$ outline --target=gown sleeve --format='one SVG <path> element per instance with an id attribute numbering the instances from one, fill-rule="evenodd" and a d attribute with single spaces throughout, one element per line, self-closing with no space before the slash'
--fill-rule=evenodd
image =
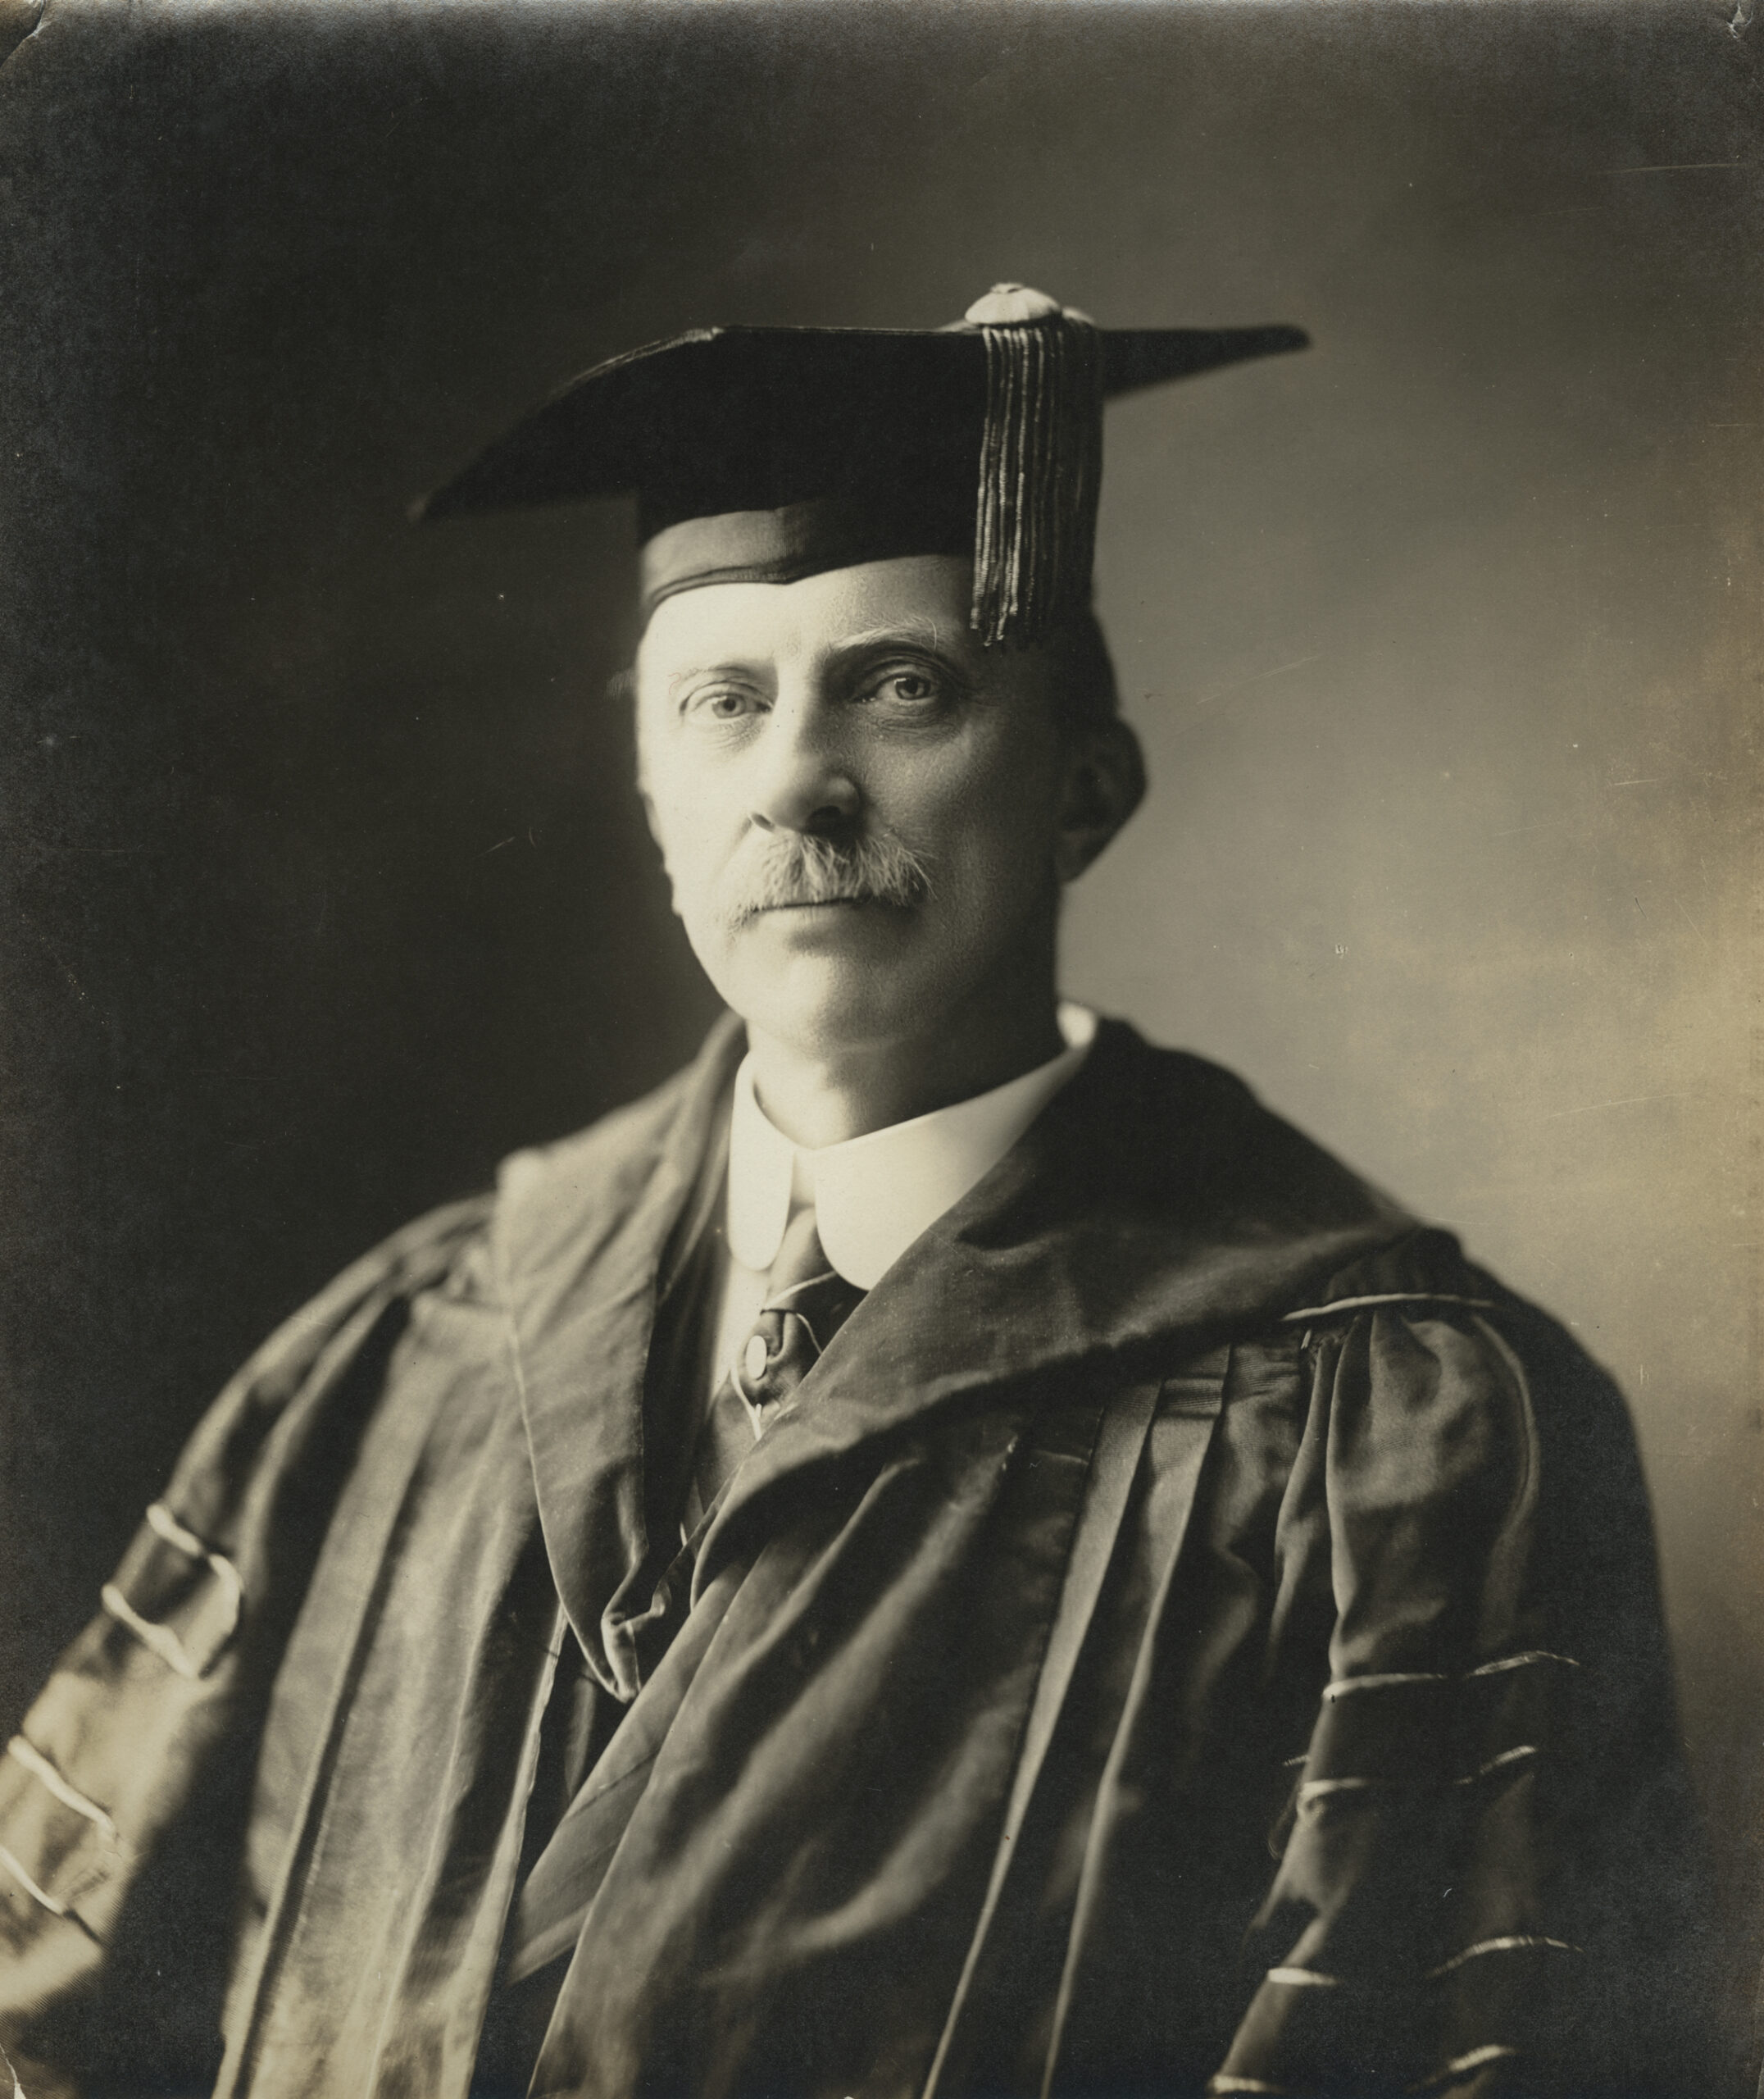
<path id="1" fill-rule="evenodd" d="M 72 2094 L 108 2047 L 152 2052 L 147 2033 L 109 2034 L 120 1942 L 143 1936 L 122 1926 L 154 1899 L 161 1850 L 175 1824 L 194 1828 L 197 1851 L 226 1822 L 224 1745 L 249 1732 L 321 1540 L 325 1477 L 347 1459 L 377 1374 L 415 1293 L 445 1278 L 480 1238 L 487 1204 L 474 1200 L 421 1218 L 353 1265 L 272 1336 L 211 1405 L 101 1596 L 102 1610 L 66 1652 L 0 1758 L 0 2090 L 41 2099 Z M 179 1914 L 154 1942 L 192 1952 L 230 1925 L 232 1888 L 215 1887 L 211 1915 Z M 176 1980 L 157 1968 L 141 1979 L 170 2026 L 181 2018 Z"/>
<path id="2" fill-rule="evenodd" d="M 1265 1973 L 1212 2088 L 1216 2093 L 1408 2093 L 1465 2099 L 1511 2094 L 1684 2094 L 1716 2090 L 1695 2038 L 1709 2009 L 1697 1976 L 1709 1921 L 1674 1714 L 1646 1498 L 1621 1399 L 1559 1329 L 1474 1271 L 1434 1259 L 1430 1292 L 1410 1262 L 1348 1277 L 1303 1318 L 1314 1375 L 1308 1419 L 1280 1519 L 1282 1555 L 1325 1564 L 1335 1611 L 1327 1676 L 1289 1810 L 1277 1871 L 1251 1936 Z"/>

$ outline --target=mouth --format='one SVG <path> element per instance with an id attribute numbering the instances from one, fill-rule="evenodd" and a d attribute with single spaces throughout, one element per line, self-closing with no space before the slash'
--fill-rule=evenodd
<path id="1" fill-rule="evenodd" d="M 815 923 L 881 913 L 892 917 L 907 908 L 867 890 L 829 895 L 782 899 L 751 904 L 734 917 L 736 926 L 752 926 L 766 918 L 808 927 Z"/>

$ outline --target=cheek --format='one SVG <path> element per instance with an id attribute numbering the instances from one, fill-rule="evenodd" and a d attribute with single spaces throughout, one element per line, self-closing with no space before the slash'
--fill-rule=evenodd
<path id="1" fill-rule="evenodd" d="M 672 910 L 686 929 L 695 949 L 701 945 L 710 917 L 708 906 L 717 872 L 708 829 L 698 811 L 676 795 L 657 794 L 652 781 L 646 790 L 650 827 L 668 883 Z"/>
<path id="2" fill-rule="evenodd" d="M 666 868 L 676 889 L 702 885 L 715 860 L 720 830 L 709 783 L 695 776 L 675 750 L 657 750 L 648 736 L 640 735 L 639 783 L 645 799 L 650 826 Z"/>
<path id="3" fill-rule="evenodd" d="M 672 889 L 675 911 L 689 920 L 702 916 L 713 890 L 721 863 L 706 826 L 689 811 L 676 811 L 661 832 L 662 858 Z"/>
<path id="4" fill-rule="evenodd" d="M 951 785 L 939 799 L 938 829 L 954 863 L 964 867 L 971 880 L 1033 885 L 1035 873 L 1051 860 L 1057 826 L 1058 786 L 1051 767 L 1036 763 L 1034 754 L 1023 754 L 965 782 Z"/>

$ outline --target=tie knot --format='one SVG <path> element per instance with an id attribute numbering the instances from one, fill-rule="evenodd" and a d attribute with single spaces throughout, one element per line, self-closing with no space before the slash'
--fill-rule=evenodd
<path id="1" fill-rule="evenodd" d="M 812 1207 L 805 1207 L 792 1218 L 767 1278 L 766 1301 L 719 1385 L 694 1459 L 695 1498 L 688 1509 L 693 1523 L 709 1508 L 774 1409 L 792 1394 L 865 1294 L 834 1270 L 821 1245 Z"/>
<path id="2" fill-rule="evenodd" d="M 806 1204 L 792 1214 L 767 1277 L 767 1304 L 833 1271 L 820 1239 L 816 1214 L 813 1204 Z"/>
<path id="3" fill-rule="evenodd" d="M 816 1361 L 864 1294 L 832 1268 L 821 1245 L 812 1207 L 804 1207 L 791 1220 L 768 1277 L 766 1300 L 731 1372 L 742 1397 L 756 1410 L 771 1405 L 787 1396 Z"/>

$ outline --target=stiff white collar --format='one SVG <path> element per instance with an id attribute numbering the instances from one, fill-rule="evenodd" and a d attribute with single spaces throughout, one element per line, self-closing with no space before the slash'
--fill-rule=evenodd
<path id="1" fill-rule="evenodd" d="M 837 1272 L 858 1288 L 871 1289 L 904 1250 L 1001 1159 L 1084 1062 L 1095 1034 L 1098 1017 L 1086 1008 L 1062 1001 L 1057 1018 L 1067 1047 L 1054 1059 L 1005 1084 L 963 1102 L 834 1145 L 813 1149 L 795 1145 L 768 1121 L 755 1095 L 751 1057 L 742 1062 L 734 1084 L 728 1175 L 727 1228 L 730 1251 L 742 1267 L 762 1273 L 771 1268 L 795 1204 L 813 1201 L 822 1245 Z"/>

